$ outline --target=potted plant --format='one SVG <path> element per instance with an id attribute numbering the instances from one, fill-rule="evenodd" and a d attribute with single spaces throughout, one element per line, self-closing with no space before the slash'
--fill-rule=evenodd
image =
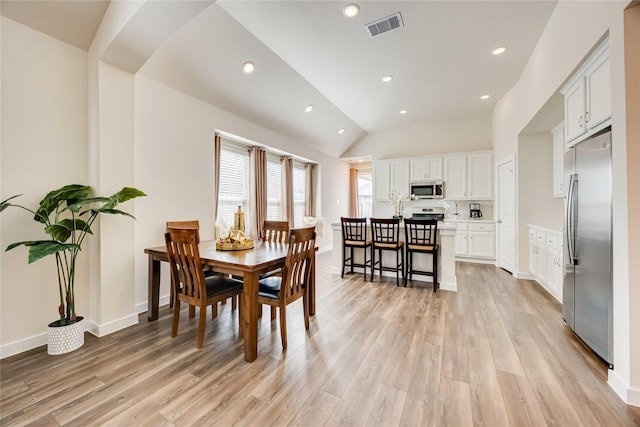
<path id="1" fill-rule="evenodd" d="M 10 203 L 17 195 L 0 202 L 0 213 L 9 207 L 21 208 L 33 214 L 33 220 L 43 225 L 45 233 L 49 236 L 48 240 L 23 241 L 10 244 L 6 251 L 22 245 L 28 247 L 28 262 L 32 263 L 49 255 L 55 255 L 57 268 L 59 299 L 58 311 L 60 318 L 49 324 L 48 347 L 48 354 L 63 354 L 79 348 L 84 342 L 84 330 L 83 317 L 75 315 L 75 284 L 76 262 L 83 242 L 87 234 L 92 234 L 91 226 L 100 214 L 121 214 L 135 219 L 131 214 L 114 208 L 119 204 L 140 196 L 146 196 L 143 192 L 135 188 L 126 187 L 109 197 L 91 197 L 91 187 L 82 185 L 72 184 L 49 192 L 40 202 L 38 207 L 35 211 L 21 205 Z"/>

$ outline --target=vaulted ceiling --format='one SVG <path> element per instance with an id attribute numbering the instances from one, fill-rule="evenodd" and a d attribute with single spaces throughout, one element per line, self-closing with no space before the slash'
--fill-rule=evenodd
<path id="1" fill-rule="evenodd" d="M 220 0 L 206 7 L 159 46 L 137 72 L 169 86 L 337 157 L 366 134 L 422 123 L 483 115 L 488 117 L 495 104 L 518 79 L 555 5 L 553 1 L 359 1 L 360 13 L 351 19 L 344 16 L 343 9 L 349 2 L 327 1 L 244 1 Z M 3 15 L 85 50 L 89 47 L 109 1 L 44 1 L 2 0 L 1 11 Z M 399 28 L 371 38 L 365 25 L 399 12 L 404 24 Z M 255 63 L 255 71 L 249 75 L 242 73 L 242 64 L 247 61 Z M 180 2 L 158 2 L 155 7 L 178 7 Z M 508 48 L 502 55 L 492 55 L 492 50 L 502 45 Z M 390 83 L 380 81 L 386 75 L 394 76 Z M 151 30 L 157 23 L 150 20 L 146 23 Z M 314 105 L 311 113 L 303 110 L 309 105 Z M 487 93 L 490 99 L 479 99 Z"/>

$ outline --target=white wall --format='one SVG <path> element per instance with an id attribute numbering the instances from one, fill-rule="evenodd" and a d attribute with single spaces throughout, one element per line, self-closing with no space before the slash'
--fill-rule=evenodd
<path id="1" fill-rule="evenodd" d="M 640 355 L 638 345 L 630 346 L 629 341 L 636 343 L 640 340 L 640 324 L 631 321 L 631 295 L 638 292 L 639 283 L 630 282 L 629 237 L 629 218 L 627 208 L 627 197 L 638 198 L 637 194 L 629 193 L 627 186 L 626 133 L 623 21 L 623 11 L 629 1 L 575 2 L 560 1 L 557 5 L 518 82 L 497 104 L 493 116 L 493 138 L 496 162 L 515 154 L 519 156 L 518 136 L 551 96 L 556 92 L 609 30 L 612 95 L 612 121 L 613 203 L 613 220 L 614 320 L 614 360 L 615 370 L 609 372 L 609 383 L 624 400 L 640 406 Z M 518 223 L 522 222 L 521 218 L 517 218 Z"/>
<path id="2" fill-rule="evenodd" d="M 145 247 L 163 245 L 163 236 L 166 220 L 196 219 L 200 221 L 202 239 L 213 238 L 213 149 L 214 133 L 217 129 L 320 162 L 320 209 L 317 215 L 325 217 L 325 237 L 317 240 L 321 250 L 332 245 L 329 224 L 347 213 L 348 205 L 348 164 L 328 156 L 195 98 L 189 96 L 142 76 L 137 75 L 135 88 L 135 180 L 136 186 L 147 193 L 148 197 L 136 201 L 136 304 L 138 312 L 146 309 L 147 295 L 147 258 L 143 252 Z M 161 298 L 168 296 L 168 270 L 163 265 L 161 289 Z"/>
<path id="3" fill-rule="evenodd" d="M 1 16 L 2 93 L 1 200 L 16 194 L 23 194 L 16 202 L 34 209 L 42 197 L 53 189 L 69 183 L 87 183 L 87 53 Z M 0 356 L 6 356 L 46 343 L 46 325 L 57 319 L 58 295 L 55 258 L 49 257 L 32 264 L 27 264 L 27 249 L 23 247 L 4 253 L 4 248 L 12 242 L 46 238 L 42 227 L 35 223 L 29 213 L 10 208 L 2 213 L 0 252 L 1 263 Z M 81 254 L 79 258 L 79 273 L 76 279 L 76 310 L 79 315 L 86 315 L 88 310 L 87 283 L 87 258 Z"/>
<path id="4" fill-rule="evenodd" d="M 518 243 L 516 271 L 520 274 L 528 274 L 528 223 L 562 232 L 563 222 L 563 198 L 553 198 L 553 143 L 552 134 L 548 132 L 541 133 L 520 135 L 518 139 L 518 164 L 516 169 L 518 173 L 517 191 L 520 196 L 518 201 L 517 212 L 519 220 L 517 226 Z"/>
<path id="5" fill-rule="evenodd" d="M 448 121 L 436 121 L 407 127 L 369 134 L 364 137 L 342 155 L 342 157 L 351 157 L 371 155 L 373 160 L 404 157 L 443 154 L 458 152 L 492 149 L 491 115 L 483 115 Z"/>

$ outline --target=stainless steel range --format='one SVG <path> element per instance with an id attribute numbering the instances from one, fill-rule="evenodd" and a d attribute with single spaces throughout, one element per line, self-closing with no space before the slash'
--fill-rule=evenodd
<path id="1" fill-rule="evenodd" d="M 443 221 L 445 216 L 444 209 L 442 208 L 423 208 L 419 211 L 414 211 L 411 217 L 413 219 L 435 219 L 439 221 Z"/>

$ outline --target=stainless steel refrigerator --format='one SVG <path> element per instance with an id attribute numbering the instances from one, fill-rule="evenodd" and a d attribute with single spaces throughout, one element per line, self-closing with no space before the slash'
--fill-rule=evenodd
<path id="1" fill-rule="evenodd" d="M 566 323 L 578 336 L 585 343 L 612 367 L 613 361 L 612 328 L 612 179 L 611 156 L 611 131 L 607 130 L 575 145 L 565 152 L 564 175 L 564 248 L 565 270 L 563 288 L 563 316 Z"/>

